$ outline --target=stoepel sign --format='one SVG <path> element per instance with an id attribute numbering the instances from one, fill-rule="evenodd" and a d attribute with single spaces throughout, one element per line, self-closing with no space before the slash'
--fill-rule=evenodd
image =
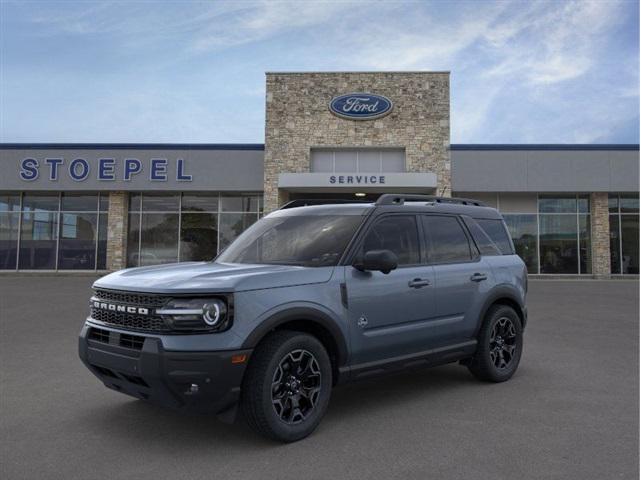
<path id="1" fill-rule="evenodd" d="M 70 178 L 77 182 L 81 182 L 87 179 L 92 173 L 100 181 L 112 181 L 120 179 L 128 181 L 143 173 L 145 166 L 143 162 L 138 159 L 129 158 L 124 160 L 121 169 L 118 161 L 113 158 L 102 158 L 97 160 L 97 164 L 93 169 L 91 163 L 82 158 L 76 158 L 67 163 L 64 158 L 45 158 L 42 164 L 35 158 L 25 158 L 20 163 L 19 177 L 24 181 L 33 181 L 39 178 L 41 169 L 48 169 L 48 180 L 57 182 L 61 171 L 66 171 Z M 148 171 L 148 179 L 152 181 L 168 181 L 170 160 L 163 158 L 154 158 L 149 160 Z M 185 159 L 177 159 L 175 163 L 175 181 L 181 181 L 192 182 L 192 175 L 186 173 Z"/>
<path id="2" fill-rule="evenodd" d="M 332 113 L 343 118 L 355 120 L 369 120 L 379 118 L 390 113 L 393 107 L 391 100 L 384 96 L 368 93 L 348 93 L 350 94 L 341 95 L 333 98 L 329 104 L 329 108 Z"/>

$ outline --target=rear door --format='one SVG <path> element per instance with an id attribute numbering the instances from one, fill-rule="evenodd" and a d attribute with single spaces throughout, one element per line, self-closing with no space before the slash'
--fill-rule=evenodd
<path id="1" fill-rule="evenodd" d="M 438 341 L 443 345 L 467 340 L 474 335 L 478 320 L 477 316 L 480 309 L 483 296 L 492 280 L 492 273 L 489 265 L 482 258 L 461 219 L 454 215 L 429 215 L 421 215 L 422 224 L 425 235 L 428 263 L 434 267 L 436 294 L 436 316 L 440 325 L 438 332 Z"/>
<path id="2" fill-rule="evenodd" d="M 435 280 L 432 266 L 425 265 L 416 214 L 388 214 L 375 219 L 363 236 L 355 256 L 369 250 L 386 249 L 393 251 L 398 257 L 398 268 L 387 274 L 379 272 L 362 272 L 351 266 L 345 266 L 345 278 L 348 296 L 349 325 L 353 364 L 362 364 L 426 350 L 429 346 L 427 342 L 429 329 L 429 322 L 435 314 L 435 306 L 433 286 Z"/>

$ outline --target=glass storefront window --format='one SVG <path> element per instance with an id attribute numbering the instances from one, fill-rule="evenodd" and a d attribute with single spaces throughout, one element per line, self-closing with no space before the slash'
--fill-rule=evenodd
<path id="1" fill-rule="evenodd" d="M 56 269 L 56 255 L 58 224 L 58 212 L 34 211 L 23 211 L 22 216 L 22 222 L 20 235 L 19 264 L 19 269 Z"/>
<path id="2" fill-rule="evenodd" d="M 623 215 L 621 217 L 621 247 L 622 251 L 621 260 L 621 270 L 623 274 L 639 274 L 639 215 Z"/>
<path id="3" fill-rule="evenodd" d="M 132 267 L 136 267 L 140 265 L 139 261 L 140 253 L 140 223 L 141 217 L 140 213 L 129 213 L 128 220 L 127 250 L 127 266 Z"/>
<path id="4" fill-rule="evenodd" d="M 590 215 L 581 214 L 579 217 L 579 250 L 580 272 L 582 274 L 590 274 L 592 265 L 591 256 L 591 234 Z"/>
<path id="5" fill-rule="evenodd" d="M 223 195 L 220 197 L 221 211 L 226 212 L 257 212 L 259 208 L 258 196 L 231 196 Z"/>
<path id="6" fill-rule="evenodd" d="M 98 194 L 63 193 L 62 198 L 61 209 L 64 211 L 98 211 Z"/>
<path id="7" fill-rule="evenodd" d="M 639 263 L 640 255 L 639 222 L 640 218 L 638 194 L 609 194 L 609 204 L 620 208 L 610 208 L 609 222 L 610 234 L 611 274 L 640 274 Z"/>
<path id="8" fill-rule="evenodd" d="M 214 259 L 219 252 L 259 218 L 262 206 L 261 196 L 253 193 L 186 192 L 182 194 L 164 194 L 134 193 L 130 195 L 130 205 L 127 263 L 130 267 L 180 261 L 208 261 Z"/>
<path id="9" fill-rule="evenodd" d="M 620 201 L 619 199 L 620 207 L 620 213 L 639 213 L 640 208 L 638 195 L 620 195 Z"/>
<path id="10" fill-rule="evenodd" d="M 142 196 L 142 212 L 177 212 L 179 209 L 180 194 L 163 194 L 149 193 Z"/>
<path id="11" fill-rule="evenodd" d="M 106 269 L 107 244 L 108 230 L 108 217 L 107 212 L 101 211 L 99 215 L 98 241 L 97 254 L 96 269 L 101 270 Z M 101 195 L 101 199 L 105 196 Z"/>
<path id="12" fill-rule="evenodd" d="M 215 193 L 186 193 L 183 194 L 181 206 L 182 211 L 203 212 L 212 212 L 217 213 L 219 205 L 219 194 Z"/>
<path id="13" fill-rule="evenodd" d="M 0 269 L 51 270 L 81 269 L 85 270 L 104 269 L 106 265 L 106 254 L 108 194 L 71 192 L 26 192 L 22 195 L 18 192 L 0 193 Z M 101 205 L 105 207 L 99 211 Z"/>
<path id="14" fill-rule="evenodd" d="M 559 215 L 549 214 L 547 215 L 540 215 L 540 272 L 545 274 L 549 273 L 562 274 L 578 274 L 578 247 L 577 226 L 576 217 L 572 215 Z"/>
<path id="15" fill-rule="evenodd" d="M 20 195 L 15 193 L 9 192 L 0 192 L 0 212 L 20 211 Z"/>
<path id="16" fill-rule="evenodd" d="M 180 239 L 180 261 L 206 261 L 211 260 L 215 257 L 218 250 L 218 223 L 216 214 L 206 213 L 183 213 L 181 218 Z"/>
<path id="17" fill-rule="evenodd" d="M 39 210 L 44 211 L 58 211 L 60 201 L 58 192 L 54 194 L 46 193 L 26 193 L 23 195 L 22 210 L 25 211 L 35 211 Z"/>
<path id="18" fill-rule="evenodd" d="M 539 257 L 540 273 L 548 274 L 589 274 L 592 268 L 590 229 L 590 200 L 588 194 L 580 194 L 576 195 L 539 195 L 538 200 L 539 236 Z"/>
<path id="19" fill-rule="evenodd" d="M 505 214 L 504 218 L 513 240 L 516 252 L 523 260 L 527 267 L 528 272 L 534 274 L 539 273 L 538 268 L 538 253 L 537 215 L 533 214 Z"/>
<path id="20" fill-rule="evenodd" d="M 573 196 L 540 196 L 538 204 L 539 206 L 539 213 L 577 213 L 577 198 L 574 194 Z"/>
<path id="21" fill-rule="evenodd" d="M 142 215 L 142 226 L 140 234 L 140 254 L 139 258 L 141 266 L 177 262 L 178 260 L 178 221 L 179 215 L 176 213 L 148 213 Z"/>
<path id="22" fill-rule="evenodd" d="M 62 212 L 61 216 L 59 248 L 58 257 L 58 269 L 75 269 L 90 270 L 95 269 L 96 257 L 96 246 L 98 222 L 98 215 L 95 213 L 80 213 L 76 212 L 70 213 Z M 97 206 L 97 202 L 93 207 Z"/>
<path id="23" fill-rule="evenodd" d="M 609 215 L 610 241 L 610 266 L 612 274 L 621 274 L 621 260 L 620 251 L 621 247 L 620 236 L 620 221 L 619 215 Z M 617 203 L 617 197 L 616 199 L 616 205 Z"/>
<path id="24" fill-rule="evenodd" d="M 578 198 L 578 213 L 590 214 L 590 202 L 589 195 L 578 195 L 577 200 Z"/>
<path id="25" fill-rule="evenodd" d="M 0 270 L 15 269 L 17 265 L 18 234 L 19 224 L 19 219 L 20 213 L 12 212 L 0 211 Z"/>

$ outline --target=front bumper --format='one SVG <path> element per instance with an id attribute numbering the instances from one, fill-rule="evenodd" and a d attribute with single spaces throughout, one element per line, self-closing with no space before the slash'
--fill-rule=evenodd
<path id="1" fill-rule="evenodd" d="M 241 381 L 252 350 L 190 352 L 168 351 L 164 349 L 160 338 L 96 326 L 86 323 L 82 329 L 79 338 L 79 356 L 83 362 L 107 387 L 122 393 L 166 407 L 213 413 L 223 413 L 236 405 L 239 400 Z"/>

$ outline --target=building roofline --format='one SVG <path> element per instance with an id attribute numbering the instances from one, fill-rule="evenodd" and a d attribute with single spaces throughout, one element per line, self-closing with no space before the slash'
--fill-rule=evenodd
<path id="1" fill-rule="evenodd" d="M 636 151 L 640 150 L 640 144 L 450 144 L 450 150 L 457 151 L 604 151 L 609 150 Z"/>
<path id="2" fill-rule="evenodd" d="M 0 143 L 0 149 L 93 149 L 116 150 L 130 149 L 133 150 L 225 150 L 234 151 L 241 150 L 260 151 L 264 150 L 264 144 L 260 143 L 218 143 L 212 144 L 194 143 L 113 143 Z"/>
<path id="3" fill-rule="evenodd" d="M 0 143 L 0 149 L 40 150 L 45 149 L 77 149 L 132 150 L 194 150 L 263 151 L 266 146 L 262 143 L 214 143 L 210 144 L 202 143 L 65 143 Z M 578 151 L 604 151 L 608 150 L 617 151 L 640 151 L 640 144 L 451 144 L 450 149 L 454 151 Z"/>
<path id="4" fill-rule="evenodd" d="M 355 70 L 353 71 L 266 71 L 264 75 L 283 75 L 281 74 L 292 75 L 317 74 L 418 74 L 422 73 L 431 74 L 445 74 L 450 75 L 452 71 L 446 70 L 431 71 L 427 70 L 398 71 L 380 70 L 376 71 L 366 70 L 361 71 Z"/>

